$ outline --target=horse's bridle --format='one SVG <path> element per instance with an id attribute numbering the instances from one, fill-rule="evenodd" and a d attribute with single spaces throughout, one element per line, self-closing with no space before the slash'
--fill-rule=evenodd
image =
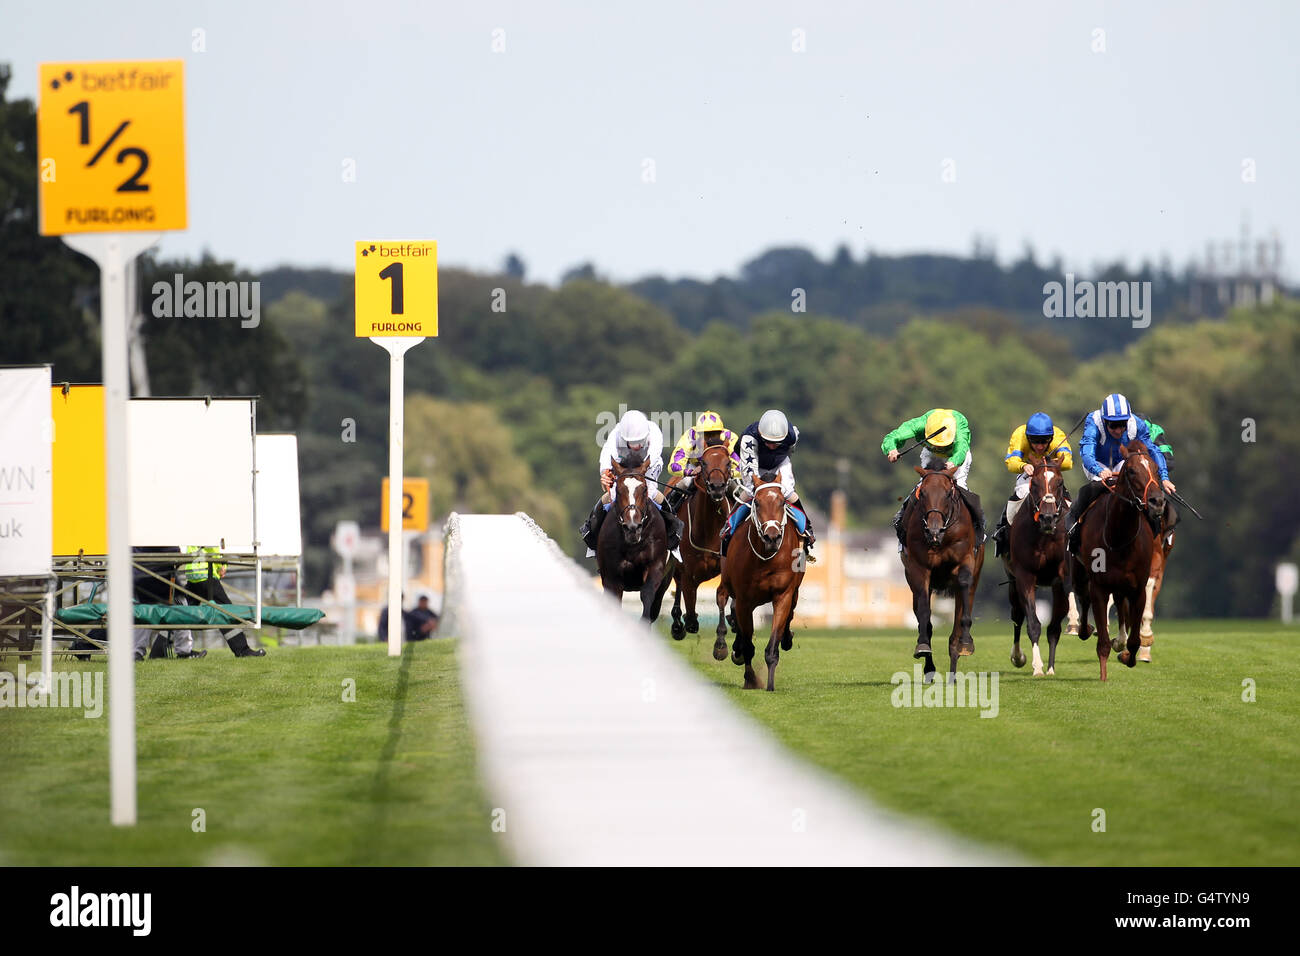
<path id="1" fill-rule="evenodd" d="M 942 477 L 951 483 L 950 491 L 946 496 L 948 500 L 947 506 L 942 512 L 938 509 L 928 509 L 922 515 L 923 525 L 930 512 L 942 515 L 944 520 L 935 537 L 935 542 L 940 541 L 955 518 L 958 512 L 956 507 L 958 495 L 957 490 L 958 486 L 955 478 L 943 471 L 931 471 L 922 477 L 916 488 L 914 495 L 919 504 L 921 500 L 920 492 L 925 480 L 932 477 Z"/>
<path id="2" fill-rule="evenodd" d="M 647 507 L 641 509 L 644 513 L 642 519 L 634 525 L 624 520 L 627 513 L 637 508 L 634 496 L 624 508 L 618 509 L 618 522 L 621 527 L 628 528 L 642 528 L 650 519 L 650 510 L 652 506 L 649 494 L 649 480 L 642 475 L 629 475 L 614 479 L 618 482 L 630 477 L 646 482 Z"/>
<path id="3" fill-rule="evenodd" d="M 754 546 L 751 534 L 751 529 L 747 528 L 747 540 L 755 556 L 764 561 L 770 560 L 780 552 L 783 543 L 788 517 L 784 503 L 784 494 L 782 494 L 782 520 L 780 530 L 780 535 L 771 554 L 764 557 Z M 766 540 L 763 534 L 763 526 L 759 524 L 758 516 L 757 499 L 759 492 L 769 488 L 781 489 L 781 484 L 777 482 L 768 482 L 755 487 L 750 510 L 749 522 L 753 525 L 753 530 L 758 530 L 760 537 Z M 775 524 L 775 521 L 770 521 L 766 524 Z"/>
<path id="4" fill-rule="evenodd" d="M 1135 453 L 1126 457 L 1115 473 L 1113 485 L 1103 482 L 1103 487 L 1120 501 L 1133 507 L 1138 511 L 1141 517 L 1150 519 L 1146 512 L 1146 491 L 1154 484 L 1160 487 L 1148 463 L 1148 476 L 1141 493 L 1130 498 L 1117 489 L 1123 480 L 1127 490 L 1131 492 L 1131 484 L 1127 479 L 1125 470 L 1134 456 L 1149 461 L 1145 455 Z M 1104 522 L 1102 526 L 1103 544 L 1109 551 L 1116 547 L 1106 541 L 1106 527 Z M 1122 546 L 1126 547 L 1135 540 L 1140 529 L 1140 523 L 1131 540 Z"/>
<path id="5" fill-rule="evenodd" d="M 1033 509 L 1033 519 L 1037 525 L 1040 518 L 1042 502 L 1056 502 L 1056 496 L 1050 492 L 1051 487 L 1050 478 L 1045 482 L 1046 492 L 1035 501 L 1033 494 L 1033 483 L 1031 475 L 1028 497 Z M 1041 466 L 1037 466 L 1043 474 L 1051 475 L 1051 470 Z M 1058 471 L 1057 478 L 1061 477 Z M 1058 508 L 1057 517 L 1060 513 Z"/>

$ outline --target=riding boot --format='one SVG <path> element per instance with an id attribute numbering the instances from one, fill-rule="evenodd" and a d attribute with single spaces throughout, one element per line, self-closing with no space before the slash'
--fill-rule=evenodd
<path id="1" fill-rule="evenodd" d="M 603 496 L 598 500 L 588 518 L 580 528 L 580 536 L 588 548 L 595 548 L 601 526 L 605 516 L 604 500 Z"/>
<path id="2" fill-rule="evenodd" d="M 1009 523 L 1007 517 L 1007 510 L 1004 508 L 993 534 L 993 538 L 995 546 L 995 556 L 1003 556 L 1009 552 Z"/>
<path id="3" fill-rule="evenodd" d="M 808 563 L 816 563 L 816 559 L 812 554 L 812 549 L 816 539 L 810 516 L 804 508 L 801 502 L 791 504 L 791 508 L 797 508 L 803 516 L 805 529 L 804 533 L 805 537 L 805 543 L 804 550 Z"/>
<path id="4" fill-rule="evenodd" d="M 675 486 L 666 490 L 665 495 L 664 508 L 665 512 L 675 515 L 682 501 L 686 499 L 688 492 L 679 486 Z"/>
<path id="5" fill-rule="evenodd" d="M 672 551 L 679 547 L 681 540 L 681 534 L 684 527 L 683 523 L 672 510 L 667 507 L 667 501 L 660 510 L 665 524 L 667 539 L 666 547 L 668 551 Z"/>
<path id="6" fill-rule="evenodd" d="M 892 520 L 892 525 L 897 535 L 899 543 L 899 551 L 902 552 L 905 542 L 905 537 L 904 518 L 906 510 L 911 499 L 910 496 L 905 498 Z"/>

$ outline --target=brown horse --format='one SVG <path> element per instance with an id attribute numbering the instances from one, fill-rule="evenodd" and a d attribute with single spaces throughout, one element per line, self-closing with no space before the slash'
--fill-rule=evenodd
<path id="1" fill-rule="evenodd" d="M 615 498 L 612 507 L 617 520 L 605 520 L 601 527 L 596 547 L 598 568 L 604 591 L 620 600 L 625 591 L 639 591 L 643 607 L 642 619 L 654 622 L 659 612 L 660 585 L 664 575 L 667 537 L 664 522 L 658 508 L 650 499 L 648 481 L 644 475 L 649 463 L 646 459 L 634 467 L 624 468 L 613 462 Z"/>
<path id="2" fill-rule="evenodd" d="M 935 670 L 930 643 L 933 633 L 929 595 L 934 592 L 953 596 L 956 602 L 952 632 L 949 641 L 950 670 L 949 681 L 955 681 L 958 657 L 973 655 L 974 649 L 971 628 L 973 601 L 984 559 L 984 542 L 978 538 L 973 517 L 953 476 L 944 469 L 926 469 L 916 465 L 915 471 L 923 477 L 913 493 L 915 500 L 904 519 L 905 543 L 901 556 L 907 581 L 913 593 L 914 611 L 918 624 L 918 640 L 913 657 L 924 659 L 924 678 L 927 683 L 933 681 Z"/>
<path id="3" fill-rule="evenodd" d="M 1059 463 L 1036 464 L 1030 479 L 1028 492 L 1009 530 L 1009 548 L 1003 559 L 1009 582 L 1009 598 L 1015 637 L 1010 661 L 1018 668 L 1025 666 L 1026 658 L 1020 648 L 1021 627 L 1027 618 L 1032 651 L 1034 676 L 1043 676 L 1044 672 L 1039 646 L 1041 627 L 1036 608 L 1036 591 L 1039 586 L 1050 587 L 1052 592 L 1052 611 L 1048 629 L 1049 654 L 1046 675 L 1054 675 L 1054 661 L 1062 623 L 1068 608 L 1065 583 L 1066 561 L 1064 510 L 1066 491 Z"/>
<path id="4" fill-rule="evenodd" d="M 728 546 L 728 554 L 723 558 L 717 596 L 719 619 L 716 633 L 715 658 L 720 646 L 725 655 L 727 627 L 725 611 L 727 599 L 732 598 L 737 631 L 732 650 L 732 662 L 744 668 L 744 689 L 757 689 L 759 684 L 751 663 L 755 653 L 753 615 L 756 608 L 769 602 L 773 605 L 771 632 L 765 653 L 768 691 L 774 691 L 774 675 L 781 649 L 789 650 L 792 646 L 790 626 L 798 599 L 798 589 L 804 577 L 806 557 L 802 541 L 787 513 L 785 498 L 779 481 L 773 473 L 760 474 L 743 535 L 738 527 Z"/>
<path id="5" fill-rule="evenodd" d="M 682 562 L 673 562 L 672 580 L 676 587 L 672 613 L 671 635 L 675 640 L 683 640 L 686 633 L 698 633 L 699 621 L 696 611 L 697 593 L 700 585 L 718 575 L 721 569 L 720 535 L 732 510 L 733 502 L 729 494 L 732 460 L 727 448 L 723 443 L 705 448 L 701 456 L 701 469 L 691 488 L 688 498 L 679 506 L 678 516 L 684 523 L 684 531 L 680 549 Z M 686 611 L 684 624 L 681 608 L 684 599 Z"/>
<path id="6" fill-rule="evenodd" d="M 1159 545 L 1153 549 L 1152 562 L 1146 586 L 1146 605 L 1140 620 L 1138 661 L 1150 663 L 1151 659 L 1151 648 L 1154 642 L 1153 623 L 1155 601 L 1161 590 L 1169 556 L 1173 548 L 1177 521 L 1177 511 L 1173 501 L 1167 501 L 1165 515 L 1161 525 Z M 1116 609 L 1120 626 L 1127 633 L 1127 607 L 1121 606 Z"/>
<path id="7" fill-rule="evenodd" d="M 1097 649 L 1101 681 L 1107 680 L 1107 661 L 1112 649 L 1118 653 L 1120 662 L 1129 667 L 1135 666 L 1140 642 L 1139 629 L 1130 624 L 1141 620 L 1145 607 L 1148 581 L 1157 539 L 1166 508 L 1166 498 L 1155 464 L 1140 441 L 1120 447 L 1125 459 L 1105 487 L 1107 491 L 1079 519 L 1085 520 L 1079 538 L 1080 550 L 1071 563 L 1072 587 L 1080 614 L 1079 638 L 1085 641 L 1091 634 L 1087 615 L 1090 607 L 1097 622 Z M 1126 641 L 1109 639 L 1108 602 L 1111 597 L 1128 612 Z"/>

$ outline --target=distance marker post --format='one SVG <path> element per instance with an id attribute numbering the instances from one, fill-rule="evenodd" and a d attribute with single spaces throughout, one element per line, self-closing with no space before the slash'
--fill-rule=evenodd
<path id="1" fill-rule="evenodd" d="M 129 531 L 127 460 L 128 340 L 128 265 L 159 239 L 161 230 L 184 230 L 187 223 L 182 60 L 162 61 L 65 62 L 40 64 L 38 122 L 39 233 L 64 236 L 64 243 L 98 263 L 101 278 L 102 370 L 105 393 L 108 541 L 109 732 L 111 822 L 116 825 L 134 826 L 137 816 L 132 570 Z"/>
<path id="2" fill-rule="evenodd" d="M 366 337 L 390 353 L 389 515 L 402 514 L 404 423 L 404 353 L 428 337 L 438 336 L 437 287 L 437 247 L 434 241 L 358 241 L 355 245 L 355 336 Z M 401 609 L 405 562 L 401 522 L 389 523 L 388 656 L 400 656 L 403 636 Z"/>

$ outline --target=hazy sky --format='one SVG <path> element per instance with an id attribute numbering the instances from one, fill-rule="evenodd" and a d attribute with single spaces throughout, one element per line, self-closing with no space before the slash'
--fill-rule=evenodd
<path id="1" fill-rule="evenodd" d="M 495 269 L 509 250 L 519 252 L 533 277 L 550 281 L 583 260 L 619 281 L 654 273 L 712 278 L 775 244 L 802 244 L 825 256 L 845 241 L 853 252 L 970 251 L 975 233 L 994 237 L 1001 262 L 1018 257 L 1024 241 L 1084 272 L 1102 260 L 1170 257 L 1176 266 L 1203 255 L 1206 240 L 1236 238 L 1245 217 L 1256 234 L 1294 243 L 1283 270 L 1294 282 L 1300 257 L 1299 3 L 1285 2 L 1163 3 L 786 2 L 521 3 L 17 2 L 0 0 L 0 61 L 13 64 L 13 97 L 34 97 L 42 60 L 185 59 L 190 228 L 163 239 L 164 255 L 212 253 L 254 269 L 285 263 L 352 269 L 354 239 L 437 239 L 441 264 Z M 1256 182 L 1243 182 L 1243 160 L 1253 160 Z M 356 182 L 342 181 L 347 159 L 355 160 Z M 200 29 L 206 52 L 192 51 Z"/>

